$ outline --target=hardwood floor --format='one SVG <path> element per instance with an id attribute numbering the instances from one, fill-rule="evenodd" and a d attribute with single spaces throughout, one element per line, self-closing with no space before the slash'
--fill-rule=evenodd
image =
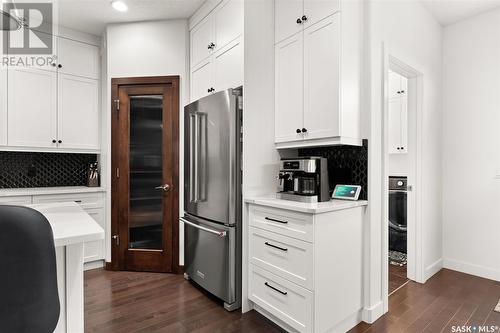
<path id="1" fill-rule="evenodd" d="M 493 310 L 500 297 L 500 282 L 485 279 L 449 270 L 443 269 L 430 279 L 423 285 L 411 281 L 389 297 L 389 312 L 371 325 L 361 323 L 351 330 L 350 333 L 405 332 L 452 333 L 452 326 L 465 325 L 487 325 L 500 326 L 500 313 L 494 312 Z M 498 333 L 498 329 L 489 332 Z"/>
<path id="2" fill-rule="evenodd" d="M 216 300 L 184 280 L 181 275 L 128 272 L 112 272 L 99 269 L 85 272 L 85 332 L 151 333 L 158 332 L 263 332 L 283 332 L 279 328 L 254 311 L 244 314 L 237 312 L 230 313 L 225 311 Z M 362 322 L 349 332 L 355 333 L 398 332 L 439 332 L 450 333 L 453 325 L 500 325 L 500 313 L 492 312 L 500 297 L 500 283 L 448 270 L 442 270 L 423 285 L 411 281 L 389 297 L 389 312 L 371 325 Z"/>
<path id="3" fill-rule="evenodd" d="M 100 269 L 85 272 L 85 332 L 149 333 L 162 332 L 283 332 L 272 323 L 256 312 L 252 311 L 243 315 L 237 311 L 228 313 L 217 300 L 195 287 L 180 275 L 155 273 L 121 272 L 107 271 Z"/>
<path id="4" fill-rule="evenodd" d="M 406 283 L 408 281 L 407 274 L 407 267 L 406 265 L 402 266 L 397 266 L 390 264 L 389 265 L 389 294 L 391 294 L 396 290 Z"/>

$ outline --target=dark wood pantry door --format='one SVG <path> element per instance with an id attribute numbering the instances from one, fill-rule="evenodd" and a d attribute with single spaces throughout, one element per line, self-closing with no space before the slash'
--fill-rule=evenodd
<path id="1" fill-rule="evenodd" d="M 178 272 L 178 242 L 179 169 L 179 76 L 172 77 L 128 78 L 112 79 L 112 240 L 112 269 L 159 272 Z"/>

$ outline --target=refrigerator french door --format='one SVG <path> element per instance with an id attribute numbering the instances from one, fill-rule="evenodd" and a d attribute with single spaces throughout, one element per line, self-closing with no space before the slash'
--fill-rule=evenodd
<path id="1" fill-rule="evenodd" d="M 184 112 L 184 146 L 184 216 L 180 220 L 184 222 L 185 238 L 185 276 L 224 301 L 225 308 L 231 312 L 241 306 L 241 202 L 242 88 L 225 90 L 205 97 L 186 106 Z"/>

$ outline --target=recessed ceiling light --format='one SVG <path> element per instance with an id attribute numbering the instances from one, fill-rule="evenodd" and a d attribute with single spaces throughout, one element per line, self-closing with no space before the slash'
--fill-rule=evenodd
<path id="1" fill-rule="evenodd" d="M 112 3 L 111 4 L 114 9 L 121 12 L 125 12 L 128 10 L 128 6 L 127 5 L 124 1 L 118 0 L 114 0 L 110 2 Z"/>

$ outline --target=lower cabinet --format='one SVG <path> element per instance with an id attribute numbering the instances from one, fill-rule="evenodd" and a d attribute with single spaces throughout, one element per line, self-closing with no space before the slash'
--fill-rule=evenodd
<path id="1" fill-rule="evenodd" d="M 0 197 L 0 205 L 24 205 L 50 203 L 77 202 L 104 230 L 105 228 L 104 193 L 99 192 L 97 193 L 86 193 L 64 194 L 31 195 L 23 196 Z M 105 259 L 105 240 L 100 240 L 84 243 L 84 262 L 86 263 Z"/>
<path id="2" fill-rule="evenodd" d="M 363 275 L 362 268 L 363 246 L 363 225 L 364 205 L 346 209 L 329 211 L 316 214 L 272 207 L 251 202 L 248 211 L 249 228 L 248 233 L 249 254 L 248 267 L 248 297 L 255 304 L 255 309 L 288 331 L 309 332 L 342 332 L 347 331 L 361 321 Z"/>

